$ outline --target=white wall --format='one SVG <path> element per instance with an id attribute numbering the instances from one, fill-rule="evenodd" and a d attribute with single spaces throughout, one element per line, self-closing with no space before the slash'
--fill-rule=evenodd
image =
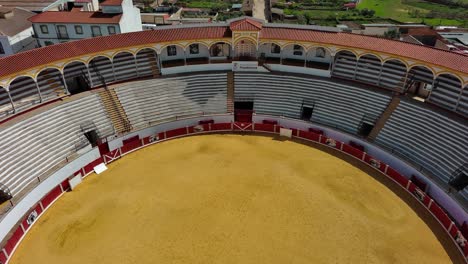
<path id="1" fill-rule="evenodd" d="M 133 4 L 132 0 L 125 0 L 122 2 L 122 6 L 123 14 L 120 23 L 121 32 L 123 33 L 141 31 L 143 30 L 142 25 L 140 13 L 139 9 L 133 6 Z"/>
<path id="2" fill-rule="evenodd" d="M 11 55 L 15 53 L 32 49 L 36 47 L 36 42 L 33 36 L 33 28 L 31 27 L 24 30 L 16 35 L 11 37 L 5 36 L 0 36 L 0 41 L 4 49 L 5 54 L 0 54 L 0 57 Z"/>
<path id="3" fill-rule="evenodd" d="M 270 69 L 274 71 L 287 72 L 305 74 L 323 77 L 331 77 L 331 72 L 327 70 L 323 70 L 312 68 L 300 67 L 275 64 L 267 64 L 267 65 Z"/>
<path id="4" fill-rule="evenodd" d="M 258 56 L 259 55 L 260 57 L 261 53 L 265 53 L 266 58 L 267 57 L 280 58 L 281 53 L 271 53 L 271 51 L 272 43 L 267 43 L 259 46 Z"/>
<path id="5" fill-rule="evenodd" d="M 198 44 L 199 48 L 199 54 L 190 54 L 190 49 L 188 46 L 186 49 L 186 57 L 189 58 L 197 58 L 204 57 L 208 58 L 209 56 L 209 50 L 205 45 L 196 43 L 192 43 L 194 44 Z"/>
<path id="6" fill-rule="evenodd" d="M 181 73 L 189 72 L 206 71 L 227 71 L 232 70 L 232 63 L 217 63 L 215 64 L 207 64 L 193 65 L 183 66 L 177 67 L 163 68 L 161 70 L 162 75 L 167 75 Z"/>
<path id="7" fill-rule="evenodd" d="M 54 43 L 58 43 L 71 41 L 86 38 L 92 38 L 92 33 L 91 26 L 99 26 L 101 29 L 101 34 L 104 36 L 110 35 L 109 34 L 108 26 L 114 26 L 117 34 L 121 32 L 119 24 L 63 24 L 41 23 L 35 23 L 33 24 L 36 35 L 39 40 L 41 46 L 45 46 L 45 41 L 51 41 Z M 57 39 L 57 34 L 56 25 L 62 25 L 66 26 L 67 31 L 69 39 Z M 83 34 L 76 34 L 75 25 L 79 25 L 82 26 Z M 43 34 L 40 28 L 41 25 L 46 25 L 48 28 L 48 34 Z"/>

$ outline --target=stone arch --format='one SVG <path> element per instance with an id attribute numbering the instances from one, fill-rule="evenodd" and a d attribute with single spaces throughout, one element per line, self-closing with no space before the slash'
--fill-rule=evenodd
<path id="1" fill-rule="evenodd" d="M 163 66 L 162 68 L 181 66 L 185 65 L 185 49 L 182 45 L 174 43 L 175 44 L 167 45 L 161 48 L 160 59 L 161 57 L 161 62 Z"/>
<path id="2" fill-rule="evenodd" d="M 222 41 L 218 41 L 220 42 L 213 43 L 209 48 L 210 52 L 210 56 L 212 59 L 215 58 L 230 58 L 231 56 L 232 45 L 228 42 Z"/>
<path id="3" fill-rule="evenodd" d="M 356 74 L 355 79 L 361 81 L 377 85 L 379 81 L 379 77 L 382 66 L 382 62 L 380 58 L 372 54 L 366 54 L 359 57 L 356 65 Z"/>
<path id="4" fill-rule="evenodd" d="M 250 60 L 256 58 L 257 50 L 257 46 L 256 42 L 255 42 L 249 38 L 244 38 L 234 43 L 234 51 L 235 57 L 241 60 L 246 60 L 244 59 Z"/>
<path id="5" fill-rule="evenodd" d="M 414 65 L 409 68 L 408 74 L 410 79 L 412 78 L 416 81 L 425 83 L 426 84 L 432 85 L 433 82 L 435 77 L 435 74 L 432 69 L 426 66 L 422 65 Z"/>
<path id="6" fill-rule="evenodd" d="M 87 90 L 93 86 L 88 71 L 87 65 L 85 62 L 76 60 L 70 62 L 64 67 L 63 72 L 64 78 L 67 85 L 68 91 L 72 94 L 79 93 L 77 92 Z"/>
<path id="7" fill-rule="evenodd" d="M 409 66 L 408 62 L 400 58 L 394 57 L 387 57 L 389 58 L 385 58 L 383 61 L 383 63 L 385 63 L 389 61 L 397 61 L 403 64 L 404 66 L 405 64 L 405 68 L 408 68 Z"/>
<path id="8" fill-rule="evenodd" d="M 146 76 L 151 76 L 155 77 L 159 75 L 160 74 L 159 57 L 157 54 L 156 50 L 152 48 L 144 48 L 139 50 L 136 54 L 136 59 L 138 71 L 138 75 L 141 77 Z"/>
<path id="9" fill-rule="evenodd" d="M 335 58 L 334 64 L 332 72 L 332 75 L 344 78 L 352 79 L 356 79 L 355 78 L 357 63 L 357 56 L 354 52 L 347 50 L 341 50 L 336 53 Z"/>
<path id="10" fill-rule="evenodd" d="M 52 65 L 46 65 L 42 67 L 36 71 L 34 75 L 34 79 L 38 79 L 37 78 L 39 75 L 40 74 L 45 70 L 58 70 L 61 74 L 63 71 L 63 66 L 62 68 L 58 66 Z"/>
<path id="11" fill-rule="evenodd" d="M 0 118 L 6 117 L 14 112 L 13 106 L 12 106 L 8 92 L 4 87 L 0 86 Z"/>
<path id="12" fill-rule="evenodd" d="M 67 95 L 67 90 L 64 84 L 63 77 L 62 73 L 56 68 L 46 68 L 41 71 L 37 76 L 36 80 L 42 95 L 43 100 L 53 99 Z"/>
<path id="13" fill-rule="evenodd" d="M 357 56 L 358 57 L 358 61 L 361 57 L 370 56 L 375 57 L 379 59 L 381 62 L 382 63 L 383 63 L 383 59 L 381 55 L 376 53 L 368 52 L 364 52 L 366 53 L 363 53 Z"/>
<path id="14" fill-rule="evenodd" d="M 205 64 L 209 63 L 209 46 L 204 43 L 200 42 L 195 42 L 188 44 L 188 45 L 185 50 L 185 52 L 187 64 L 191 65 L 196 64 Z"/>
<path id="15" fill-rule="evenodd" d="M 306 52 L 306 63 L 307 67 L 311 68 L 315 68 L 324 70 L 328 70 L 330 68 L 330 64 L 332 60 L 332 54 L 330 50 L 328 48 L 320 46 L 314 46 L 309 48 Z"/>
<path id="16" fill-rule="evenodd" d="M 137 54 L 130 50 L 119 50 L 115 52 L 114 52 L 111 57 L 112 61 L 114 61 L 115 57 L 120 54 L 123 53 L 128 53 L 132 55 L 134 58 L 135 56 Z"/>
<path id="17" fill-rule="evenodd" d="M 115 77 L 113 69 L 113 65 L 111 60 L 109 57 L 105 56 L 97 56 L 90 60 L 89 62 L 89 66 L 88 64 L 90 74 L 91 76 L 91 80 L 94 86 L 97 86 L 104 85 L 104 82 L 109 83 L 115 81 Z"/>
<path id="18" fill-rule="evenodd" d="M 281 54 L 282 64 L 286 65 L 297 66 L 304 66 L 306 61 L 306 52 L 307 48 L 304 45 L 300 44 L 293 43 L 289 43 L 289 44 L 283 46 Z"/>
<path id="19" fill-rule="evenodd" d="M 96 58 L 103 57 L 109 59 L 111 62 L 113 58 L 111 58 L 113 57 L 106 54 L 97 54 L 87 60 L 87 63 L 90 64 L 92 60 L 93 61 Z"/>
<path id="20" fill-rule="evenodd" d="M 32 77 L 28 76 L 18 76 L 10 82 L 8 89 L 16 109 L 29 107 L 30 106 L 41 102 L 41 96 L 38 89 L 37 90 L 36 81 Z"/>
<path id="21" fill-rule="evenodd" d="M 450 73 L 444 73 L 438 75 L 435 79 L 430 98 L 430 101 L 434 102 L 440 105 L 450 109 L 454 109 L 457 105 L 459 98 L 463 88 L 461 79 L 457 76 Z"/>
<path id="22" fill-rule="evenodd" d="M 407 66 L 404 62 L 398 59 L 393 58 L 383 62 L 382 69 L 379 80 L 379 86 L 390 89 L 400 91 L 404 90 L 404 85 L 406 77 L 408 71 Z"/>
<path id="23" fill-rule="evenodd" d="M 137 71 L 136 59 L 133 53 L 127 51 L 123 51 L 114 55 L 112 63 L 113 63 L 115 77 L 116 81 L 118 81 L 136 78 L 138 76 Z"/>
<path id="24" fill-rule="evenodd" d="M 259 44 L 258 49 L 258 56 L 259 60 L 261 60 L 266 63 L 273 64 L 279 64 L 281 61 L 281 53 L 282 49 L 280 45 L 274 42 L 263 42 Z"/>
<path id="25" fill-rule="evenodd" d="M 158 54 L 158 50 L 154 47 L 150 46 L 146 46 L 138 48 L 135 52 L 135 56 L 137 56 L 137 54 L 143 50 L 148 50 L 146 49 L 152 50 L 157 54 Z"/>

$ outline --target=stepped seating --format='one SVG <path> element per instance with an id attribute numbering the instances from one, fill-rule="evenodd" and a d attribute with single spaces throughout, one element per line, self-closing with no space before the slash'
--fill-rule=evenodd
<path id="1" fill-rule="evenodd" d="M 461 113 L 466 116 L 468 116 L 468 86 L 465 86 L 465 87 L 461 95 L 461 97 L 458 106 L 457 111 Z"/>
<path id="2" fill-rule="evenodd" d="M 377 137 L 375 142 L 385 147 L 394 149 L 396 154 L 417 165 L 422 166 L 425 170 L 430 172 L 443 182 L 447 183 L 453 171 L 465 163 L 468 156 L 468 124 L 456 121 L 448 118 L 421 105 L 417 105 L 406 101 L 401 101 L 399 106 L 393 113 Z"/>
<path id="3" fill-rule="evenodd" d="M 435 85 L 430 96 L 429 101 L 430 101 L 450 110 L 454 110 L 457 104 L 461 89 L 461 82 L 456 78 L 450 75 L 444 75 L 442 74 L 436 78 Z"/>
<path id="4" fill-rule="evenodd" d="M 114 89 L 115 90 L 131 124 L 134 129 L 142 128 L 151 125 L 181 117 L 193 116 L 205 113 L 227 113 L 226 103 L 227 99 L 227 77 L 225 73 L 219 74 L 202 74 L 167 78 L 153 79 L 122 84 Z"/>
<path id="5" fill-rule="evenodd" d="M 240 99 L 246 94 L 254 94 L 254 111 L 259 114 L 266 114 L 282 116 L 299 119 L 302 113 L 302 106 L 313 108 L 311 121 L 320 123 L 346 131 L 350 133 L 356 133 L 363 117 L 366 116 L 379 117 L 391 100 L 391 96 L 372 91 L 326 80 L 301 77 L 266 74 L 248 73 L 236 73 L 235 78 L 236 99 Z"/>
<path id="6" fill-rule="evenodd" d="M 234 111 L 234 87 L 235 89 L 234 80 L 234 74 L 233 72 L 229 72 L 227 75 L 227 110 L 229 113 L 233 113 Z"/>
<path id="7" fill-rule="evenodd" d="M 109 119 L 104 112 L 100 99 L 97 95 L 89 95 L 71 102 L 64 103 L 44 112 L 38 114 L 10 126 L 0 128 L 0 132 L 3 136 L 0 139 L 0 183 L 9 187 L 13 195 L 17 194 L 27 186 L 31 181 L 37 181 L 37 178 L 47 171 L 63 161 L 69 156 L 76 151 L 75 145 L 85 140 L 80 125 L 88 121 L 92 121 L 99 131 L 101 136 L 109 135 L 113 133 L 112 125 Z"/>

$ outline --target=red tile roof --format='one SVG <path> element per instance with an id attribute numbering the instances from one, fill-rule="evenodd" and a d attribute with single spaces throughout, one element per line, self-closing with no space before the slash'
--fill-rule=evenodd
<path id="1" fill-rule="evenodd" d="M 200 27 L 196 28 L 174 28 L 159 30 L 153 30 L 113 35 L 80 40 L 40 48 L 31 50 L 5 57 L 0 58 L 0 77 L 8 75 L 31 68 L 69 58 L 76 57 L 108 50 L 147 44 L 152 47 L 154 43 L 163 42 L 168 42 L 178 40 L 218 39 L 231 36 L 228 27 Z"/>
<path id="2" fill-rule="evenodd" d="M 230 29 L 233 31 L 258 31 L 262 29 L 262 23 L 248 18 L 246 18 L 239 20 L 235 21 L 230 24 Z"/>
<path id="3" fill-rule="evenodd" d="M 232 33 L 228 26 L 218 26 L 182 27 L 172 27 L 155 30 L 121 34 L 82 40 L 59 44 L 32 50 L 6 57 L 0 59 L 0 77 L 12 74 L 42 65 L 69 58 L 87 55 L 113 49 L 120 49 L 140 45 L 154 46 L 155 43 L 168 42 L 179 40 L 191 41 L 201 39 L 215 39 L 230 38 Z M 379 53 L 386 53 L 391 56 L 402 57 L 423 61 L 468 74 L 468 56 L 461 55 L 456 53 L 398 41 L 347 33 L 329 32 L 304 29 L 283 28 L 275 26 L 276 27 L 263 27 L 260 34 L 260 39 L 264 41 L 270 39 L 296 41 L 310 41 L 322 44 L 329 44 L 372 51 Z"/>
<path id="4" fill-rule="evenodd" d="M 123 0 L 107 0 L 102 3 L 99 4 L 102 6 L 120 6 L 122 4 Z"/>
<path id="5" fill-rule="evenodd" d="M 101 12 L 88 12 L 82 11 L 78 12 L 56 11 L 48 11 L 34 16 L 29 19 L 32 23 L 55 23 L 92 24 L 118 24 L 123 14 L 105 14 Z"/>
<path id="6" fill-rule="evenodd" d="M 428 62 L 433 64 L 460 71 L 468 74 L 468 56 L 461 56 L 453 52 L 446 51 L 419 45 L 393 40 L 356 34 L 337 32 L 329 32 L 299 29 L 282 28 L 264 27 L 261 32 L 260 39 L 294 40 L 295 41 L 311 41 L 326 44 L 330 44 L 373 51 L 378 53 L 381 52 L 394 55 Z"/>

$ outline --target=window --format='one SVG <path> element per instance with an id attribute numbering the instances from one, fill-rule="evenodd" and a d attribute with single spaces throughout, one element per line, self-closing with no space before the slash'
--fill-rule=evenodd
<path id="1" fill-rule="evenodd" d="M 48 28 L 48 26 L 46 25 L 41 25 L 40 28 L 42 34 L 48 34 L 49 33 Z"/>
<path id="2" fill-rule="evenodd" d="M 302 56 L 303 54 L 303 47 L 299 45 L 294 45 L 294 49 L 293 54 L 297 56 Z"/>
<path id="3" fill-rule="evenodd" d="M 318 48 L 317 47 L 315 56 L 321 58 L 325 58 L 325 56 L 326 52 L 324 48 Z"/>
<path id="4" fill-rule="evenodd" d="M 199 54 L 199 44 L 191 44 L 189 47 L 190 54 Z"/>
<path id="5" fill-rule="evenodd" d="M 68 39 L 68 35 L 67 31 L 66 26 L 62 25 L 57 25 L 57 38 L 60 39 Z"/>
<path id="6" fill-rule="evenodd" d="M 92 33 L 93 37 L 102 36 L 101 29 L 99 26 L 92 26 L 91 29 L 92 29 Z"/>
<path id="7" fill-rule="evenodd" d="M 82 26 L 78 25 L 75 25 L 75 31 L 77 35 L 81 35 L 83 34 L 83 30 Z"/>
<path id="8" fill-rule="evenodd" d="M 175 45 L 172 45 L 167 47 L 167 52 L 168 56 L 176 56 L 177 54 L 177 49 Z"/>
<path id="9" fill-rule="evenodd" d="M 0 54 L 5 54 L 4 48 L 2 43 L 0 43 Z"/>
<path id="10" fill-rule="evenodd" d="M 276 44 L 271 44 L 271 53 L 274 54 L 280 54 L 281 50 L 280 46 Z"/>
<path id="11" fill-rule="evenodd" d="M 114 26 L 108 26 L 108 31 L 109 35 L 117 34 L 116 33 L 116 31 Z"/>

